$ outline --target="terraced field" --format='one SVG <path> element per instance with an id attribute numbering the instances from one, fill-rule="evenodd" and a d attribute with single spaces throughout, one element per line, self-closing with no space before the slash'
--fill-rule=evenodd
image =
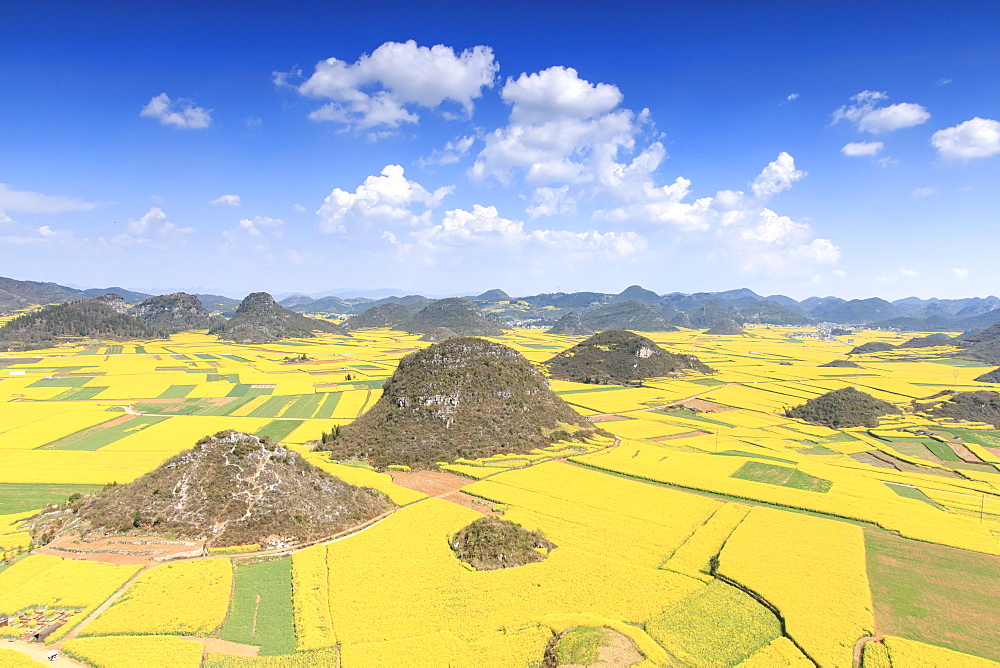
<path id="1" fill-rule="evenodd" d="M 15 620 L 0 635 L 32 634 L 44 620 L 67 619 L 49 641 L 94 666 L 123 666 L 140 656 L 150 665 L 193 666 L 403 665 L 540 666 L 555 635 L 574 628 L 608 628 L 652 665 L 852 665 L 863 654 L 866 665 L 906 666 L 914 655 L 963 666 L 1000 663 L 1000 619 L 990 603 L 1000 589 L 1000 434 L 984 424 L 938 419 L 906 409 L 942 390 L 1000 389 L 972 380 L 987 368 L 973 364 L 956 365 L 938 348 L 903 349 L 852 357 L 862 368 L 821 367 L 866 341 L 902 342 L 913 334 L 855 332 L 851 342 L 789 337 L 790 329 L 760 327 L 743 336 L 706 336 L 698 330 L 644 334 L 673 352 L 694 354 L 719 373 L 647 380 L 640 388 L 551 381 L 556 393 L 612 436 L 562 443 L 529 454 L 457 461 L 442 468 L 463 478 L 450 489 L 414 491 L 413 477 L 391 475 L 312 453 L 307 458 L 345 480 L 385 491 L 401 508 L 364 531 L 306 549 L 278 554 L 223 554 L 142 568 L 29 554 L 21 522 L 34 508 L 132 480 L 209 434 L 228 428 L 269 436 L 302 453 L 323 432 L 351 421 L 373 404 L 403 355 L 426 345 L 415 336 L 385 329 L 254 346 L 222 342 L 203 334 L 182 334 L 165 341 L 53 348 L 0 368 L 0 556 L 0 611 Z M 454 558 L 448 539 L 481 514 L 498 514 L 543 533 L 557 546 L 542 563 L 479 573 Z M 905 409 L 873 428 L 829 429 L 785 418 L 784 409 L 844 386 L 856 388 Z M 583 339 L 515 329 L 497 338 L 539 364 Z M 290 364 L 282 360 L 305 353 L 310 362 Z"/>

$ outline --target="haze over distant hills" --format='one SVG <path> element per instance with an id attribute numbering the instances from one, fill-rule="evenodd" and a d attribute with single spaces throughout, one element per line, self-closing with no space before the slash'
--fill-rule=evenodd
<path id="1" fill-rule="evenodd" d="M 590 328 L 629 327 L 628 319 L 658 328 L 683 327 L 708 328 L 725 319 L 741 325 L 756 324 L 807 326 L 823 322 L 914 331 L 978 331 L 1000 321 L 1000 298 L 995 296 L 946 299 L 909 297 L 890 301 L 877 297 L 847 300 L 835 296 L 811 297 L 800 301 L 781 294 L 763 296 L 747 288 L 716 292 L 658 294 L 635 284 L 616 294 L 599 292 L 547 293 L 516 297 L 498 288 L 465 298 L 480 308 L 487 319 L 500 327 L 523 326 L 552 327 L 565 315 L 575 311 Z M 280 306 L 299 313 L 353 316 L 383 304 L 401 304 L 416 313 L 435 300 L 431 297 L 386 289 L 361 290 L 352 288 L 338 295 L 332 290 L 313 296 L 294 294 L 277 301 Z M 9 312 L 39 304 L 58 303 L 110 293 L 119 295 L 131 305 L 155 296 L 119 287 L 82 290 L 53 283 L 24 281 L 0 277 L 0 312 Z M 232 316 L 241 300 L 221 295 L 196 294 L 207 312 Z M 626 321 L 601 324 L 600 315 L 623 308 L 623 302 L 632 302 L 621 312 Z"/>

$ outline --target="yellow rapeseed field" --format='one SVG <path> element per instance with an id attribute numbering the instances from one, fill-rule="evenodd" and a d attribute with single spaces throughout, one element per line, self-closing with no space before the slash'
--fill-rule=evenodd
<path id="1" fill-rule="evenodd" d="M 66 654 L 80 659 L 100 668 L 198 668 L 201 664 L 204 649 L 199 642 L 168 635 L 152 635 L 146 636 L 116 635 L 107 637 L 83 637 L 66 641 L 63 645 L 63 650 Z"/>
<path id="2" fill-rule="evenodd" d="M 296 649 L 301 652 L 336 645 L 336 639 L 331 619 L 329 592 L 329 574 L 327 566 L 327 549 L 325 545 L 318 545 L 294 553 L 292 557 L 292 577 L 294 622 L 297 642 Z"/>

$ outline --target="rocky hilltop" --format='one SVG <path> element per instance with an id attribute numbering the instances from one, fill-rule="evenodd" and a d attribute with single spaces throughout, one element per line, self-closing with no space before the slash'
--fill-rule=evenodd
<path id="1" fill-rule="evenodd" d="M 448 298 L 431 302 L 399 325 L 403 330 L 411 333 L 428 334 L 441 327 L 447 328 L 461 336 L 499 336 L 504 333 L 500 328 L 486 319 L 479 307 L 467 300 L 460 298 Z"/>
<path id="2" fill-rule="evenodd" d="M 84 536 L 124 534 L 163 535 L 192 539 L 210 539 L 210 545 L 219 546 L 283 542 L 301 542 L 321 538 L 366 521 L 393 507 L 381 492 L 349 485 L 308 463 L 298 454 L 273 443 L 248 434 L 228 430 L 200 440 L 194 447 L 173 457 L 154 470 L 128 484 L 111 486 L 94 496 L 75 503 L 75 513 L 41 517 L 34 522 L 33 533 L 38 540 L 72 532 Z"/>
<path id="3" fill-rule="evenodd" d="M 264 343 L 289 338 L 307 338 L 315 336 L 315 332 L 323 332 L 348 335 L 345 329 L 331 322 L 310 318 L 282 307 L 266 292 L 251 293 L 243 300 L 231 319 L 210 329 L 208 333 L 217 335 L 219 339 L 234 341 L 240 343 Z"/>
<path id="4" fill-rule="evenodd" d="M 118 306 L 124 307 L 124 300 L 116 295 L 105 295 L 100 297 L 52 306 L 16 317 L 0 328 L 0 349 L 14 351 L 49 347 L 73 338 L 95 338 L 117 340 L 161 338 L 165 333 L 127 313 L 117 310 Z"/>
<path id="5" fill-rule="evenodd" d="M 502 453 L 524 453 L 569 435 L 592 434 L 596 428 L 551 391 L 544 376 L 521 354 L 504 345 L 473 337 L 451 338 L 404 357 L 393 375 L 384 385 L 382 397 L 367 413 L 339 430 L 339 435 L 317 446 L 320 450 L 329 450 L 336 459 L 360 458 L 381 469 L 395 463 L 424 469 L 460 458 L 472 459 Z"/>
<path id="6" fill-rule="evenodd" d="M 668 352 L 646 337 L 624 330 L 609 330 L 594 335 L 582 342 L 548 360 L 546 364 L 553 378 L 577 382 L 607 384 L 629 384 L 646 378 L 673 375 L 686 370 L 690 370 L 702 373 L 715 373 L 694 356 Z"/>
<path id="7" fill-rule="evenodd" d="M 132 312 L 136 318 L 157 329 L 172 333 L 190 330 L 208 329 L 211 325 L 209 314 L 197 296 L 180 292 L 149 298 L 133 307 Z"/>

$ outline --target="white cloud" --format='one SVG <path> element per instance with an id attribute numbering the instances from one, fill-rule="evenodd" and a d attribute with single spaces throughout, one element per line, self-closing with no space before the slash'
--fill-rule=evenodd
<path id="1" fill-rule="evenodd" d="M 473 145 L 476 139 L 476 135 L 471 135 L 447 142 L 443 149 L 433 151 L 431 155 L 425 158 L 421 158 L 418 162 L 421 166 L 432 165 L 445 165 L 457 163 L 460 159 L 466 155 Z"/>
<path id="2" fill-rule="evenodd" d="M 787 102 L 791 102 L 795 100 L 799 97 L 799 93 L 792 93 L 787 96 L 785 101 Z"/>
<path id="3" fill-rule="evenodd" d="M 517 79 L 509 78 L 501 92 L 502 99 L 512 106 L 510 120 L 514 123 L 542 123 L 564 118 L 580 119 L 596 118 L 613 110 L 624 98 L 617 86 L 605 83 L 593 84 L 579 77 L 576 69 L 556 66 L 537 73 L 522 73 Z"/>
<path id="4" fill-rule="evenodd" d="M 936 189 L 932 187 L 919 187 L 912 190 L 912 195 L 916 197 L 926 197 L 937 193 Z"/>
<path id="5" fill-rule="evenodd" d="M 241 199 L 239 195 L 231 195 L 227 194 L 213 200 L 208 203 L 214 205 L 234 206 L 238 207 L 241 206 Z"/>
<path id="6" fill-rule="evenodd" d="M 492 87 L 498 67 L 491 48 L 479 45 L 456 54 L 452 48 L 442 45 L 424 47 L 411 40 L 403 43 L 387 41 L 370 54 L 364 54 L 353 64 L 332 57 L 317 63 L 314 72 L 306 81 L 295 87 L 301 95 L 331 101 L 308 115 L 313 119 L 338 122 L 360 129 L 382 126 L 396 128 L 402 123 L 417 123 L 419 116 L 406 106 L 416 105 L 435 110 L 448 100 L 461 107 L 466 117 L 471 116 L 475 99 L 481 97 L 483 87 Z M 300 72 L 275 73 L 274 80 L 277 85 L 288 85 Z"/>
<path id="7" fill-rule="evenodd" d="M 952 127 L 936 131 L 932 136 L 931 143 L 938 150 L 941 157 L 949 160 L 966 161 L 979 158 L 991 157 L 1000 153 L 1000 121 L 976 117 Z"/>
<path id="8" fill-rule="evenodd" d="M 536 189 L 532 198 L 532 204 L 526 208 L 526 212 L 532 219 L 542 216 L 565 215 L 570 215 L 576 212 L 576 200 L 569 193 L 569 185 L 567 184 L 558 188 L 542 187 Z"/>
<path id="9" fill-rule="evenodd" d="M 884 142 L 874 141 L 876 142 L 851 142 L 844 145 L 840 150 L 843 155 L 852 157 L 865 156 L 875 156 L 884 149 Z"/>
<path id="10" fill-rule="evenodd" d="M 303 212 L 308 211 L 306 207 L 298 203 L 294 203 L 292 208 L 296 211 L 299 212 Z"/>
<path id="11" fill-rule="evenodd" d="M 31 191 L 24 191 L 16 190 L 6 183 L 0 183 L 0 212 L 16 212 L 34 214 L 49 214 L 73 211 L 81 211 L 90 210 L 100 205 L 99 203 L 88 202 L 70 197 L 43 194 Z"/>
<path id="12" fill-rule="evenodd" d="M 922 124 L 932 117 L 923 106 L 913 103 L 900 103 L 887 106 L 878 106 L 889 98 L 885 92 L 865 90 L 851 98 L 852 104 L 843 106 L 833 113 L 833 125 L 842 120 L 854 123 L 860 131 L 876 134 L 893 131 Z"/>
<path id="13" fill-rule="evenodd" d="M 453 191 L 453 186 L 441 187 L 431 193 L 418 183 L 405 178 L 403 168 L 398 165 L 387 165 L 382 171 L 380 176 L 370 176 L 352 193 L 335 187 L 317 212 L 321 219 L 319 228 L 324 232 L 347 232 L 347 222 L 356 221 L 378 224 L 411 225 L 430 221 L 430 210 L 438 205 L 444 197 Z M 418 215 L 412 208 L 419 205 L 425 210 Z"/>
<path id="14" fill-rule="evenodd" d="M 947 85 L 951 83 L 953 79 L 947 78 L 940 78 L 937 83 L 940 85 Z"/>
<path id="15" fill-rule="evenodd" d="M 211 112 L 201 107 L 196 107 L 191 100 L 183 99 L 171 100 L 165 92 L 155 97 L 140 111 L 140 116 L 158 119 L 161 124 L 185 129 L 204 129 L 211 125 Z"/>
<path id="16" fill-rule="evenodd" d="M 807 172 L 796 169 L 793 157 L 786 152 L 781 152 L 777 158 L 766 166 L 750 186 L 757 197 L 769 197 L 788 189 L 795 182 L 805 177 Z"/>
<path id="17" fill-rule="evenodd" d="M 920 275 L 918 271 L 905 268 L 899 268 L 896 272 L 890 275 L 876 277 L 876 281 L 883 283 L 893 283 L 903 279 L 914 278 Z"/>
<path id="18" fill-rule="evenodd" d="M 194 231 L 192 227 L 181 228 L 167 220 L 167 216 L 159 207 L 152 207 L 142 216 L 138 219 L 130 219 L 126 227 L 126 231 L 112 238 L 110 242 L 121 245 L 146 245 L 161 249 L 168 242 L 178 240 Z"/>
<path id="19" fill-rule="evenodd" d="M 239 222 L 239 229 L 253 236 L 262 236 L 262 229 L 269 230 L 273 236 L 281 236 L 284 224 L 284 220 L 262 216 L 256 216 L 252 219 L 241 219 Z"/>
<path id="20" fill-rule="evenodd" d="M 965 268 L 953 268 L 952 272 L 955 277 L 960 280 L 964 280 L 968 278 L 969 274 L 969 270 Z"/>
<path id="21" fill-rule="evenodd" d="M 741 234 L 742 239 L 759 242 L 769 246 L 786 243 L 800 239 L 808 233 L 809 228 L 806 224 L 797 222 L 786 216 L 780 216 L 770 209 L 764 208 L 760 216 L 760 222 L 755 226 L 745 229 Z"/>

